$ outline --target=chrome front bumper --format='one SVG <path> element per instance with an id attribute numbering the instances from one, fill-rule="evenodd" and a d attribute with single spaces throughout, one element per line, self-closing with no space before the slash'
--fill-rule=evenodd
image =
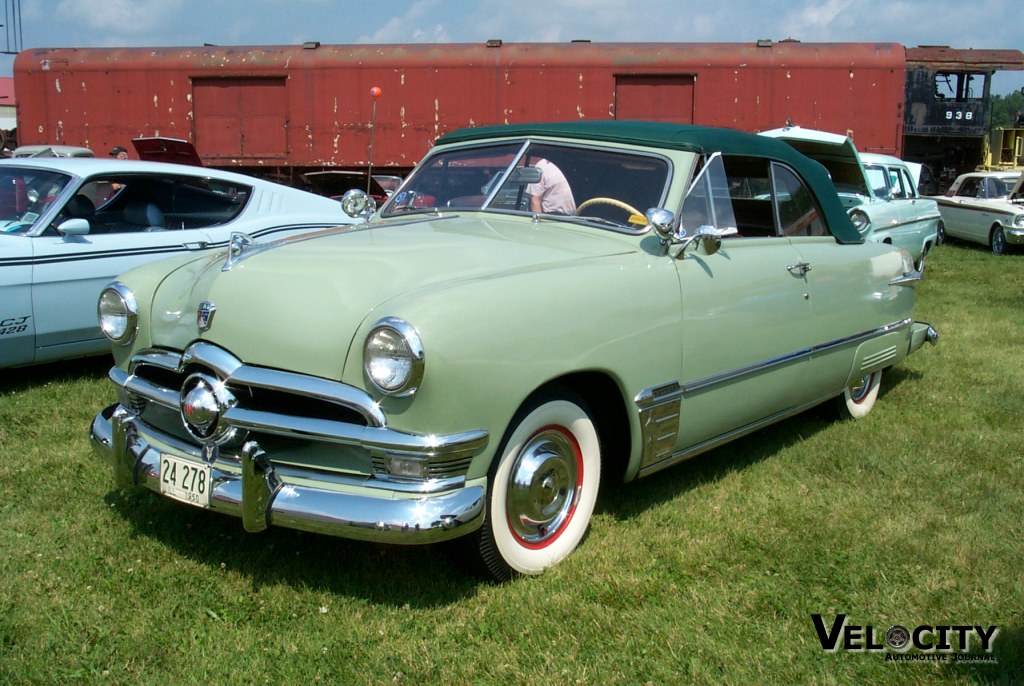
<path id="1" fill-rule="evenodd" d="M 243 518 L 244 529 L 254 532 L 276 526 L 361 540 L 402 544 L 423 544 L 454 538 L 473 531 L 481 525 L 484 511 L 485 487 L 481 484 L 467 483 L 455 489 L 428 495 L 404 492 L 399 488 L 356 489 L 333 483 L 334 488 L 321 488 L 314 485 L 319 477 L 326 486 L 329 475 L 305 470 L 275 468 L 253 441 L 238 452 L 238 464 L 216 459 L 211 465 L 212 488 L 210 510 Z M 93 450 L 113 466 L 115 487 L 120 489 L 141 486 L 160 493 L 160 461 L 163 453 L 200 463 L 204 460 L 199 451 L 171 445 L 139 425 L 134 415 L 119 405 L 112 405 L 97 415 L 92 424 L 90 435 Z"/>

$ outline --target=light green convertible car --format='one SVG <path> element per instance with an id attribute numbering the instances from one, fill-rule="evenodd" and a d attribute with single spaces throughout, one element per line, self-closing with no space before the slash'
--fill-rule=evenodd
<path id="1" fill-rule="evenodd" d="M 185 503 L 241 517 L 248 532 L 278 526 L 371 541 L 412 544 L 469 536 L 485 568 L 497 578 L 538 573 L 566 557 L 584 539 L 600 487 L 645 476 L 825 401 L 847 416 L 863 416 L 875 403 L 883 371 L 938 335 L 913 317 L 917 271 L 905 250 L 863 240 L 845 212 L 824 168 L 779 141 L 723 129 L 612 121 L 472 128 L 444 136 L 378 213 L 361 191 L 351 191 L 344 204 L 367 222 L 259 246 L 236 234 L 229 251 L 168 261 L 131 271 L 105 289 L 98 313 L 117 360 L 110 373 L 120 401 L 95 417 L 92 444 L 113 466 L 116 488 L 143 486 Z"/>

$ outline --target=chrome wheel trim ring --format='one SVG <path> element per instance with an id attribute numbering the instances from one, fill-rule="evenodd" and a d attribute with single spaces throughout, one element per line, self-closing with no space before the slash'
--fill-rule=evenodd
<path id="1" fill-rule="evenodd" d="M 506 516 L 510 532 L 522 546 L 534 549 L 544 548 L 556 540 L 571 520 L 577 505 L 583 481 L 583 462 L 581 449 L 573 436 L 562 426 L 549 426 L 541 429 L 527 440 L 509 472 L 505 502 Z"/>

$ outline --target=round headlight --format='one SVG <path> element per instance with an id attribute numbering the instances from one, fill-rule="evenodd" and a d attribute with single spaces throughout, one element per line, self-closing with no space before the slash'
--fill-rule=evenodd
<path id="1" fill-rule="evenodd" d="M 101 330 L 113 343 L 124 346 L 130 344 L 134 338 L 137 330 L 138 309 L 134 295 L 128 287 L 119 282 L 113 282 L 101 293 L 98 303 L 98 319 Z"/>
<path id="2" fill-rule="evenodd" d="M 869 229 L 870 221 L 866 213 L 858 210 L 850 211 L 850 218 L 855 228 L 862 234 L 863 234 Z"/>
<path id="3" fill-rule="evenodd" d="M 414 328 L 403 320 L 391 316 L 379 321 L 370 332 L 364 344 L 364 371 L 369 381 L 383 394 L 401 397 L 409 396 L 416 392 L 423 376 L 424 366 L 424 351 L 418 334 Z"/>

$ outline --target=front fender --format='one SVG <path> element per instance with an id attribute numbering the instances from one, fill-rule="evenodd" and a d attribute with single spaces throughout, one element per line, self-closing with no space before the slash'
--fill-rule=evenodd
<path id="1" fill-rule="evenodd" d="M 415 433 L 446 433 L 472 429 L 487 429 L 493 440 L 470 471 L 470 478 L 483 474 L 513 415 L 530 394 L 550 381 L 574 372 L 593 371 L 608 375 L 619 388 L 628 407 L 635 407 L 633 399 L 640 390 L 677 378 L 679 370 L 679 288 L 675 270 L 668 258 L 638 253 L 586 260 L 491 278 L 474 279 L 406 295 L 391 302 L 364 322 L 349 351 L 344 376 L 346 383 L 368 387 L 364 377 L 362 345 L 370 329 L 382 316 L 399 316 L 417 329 L 424 345 L 425 373 L 421 386 L 412 397 L 379 399 L 392 427 Z"/>

